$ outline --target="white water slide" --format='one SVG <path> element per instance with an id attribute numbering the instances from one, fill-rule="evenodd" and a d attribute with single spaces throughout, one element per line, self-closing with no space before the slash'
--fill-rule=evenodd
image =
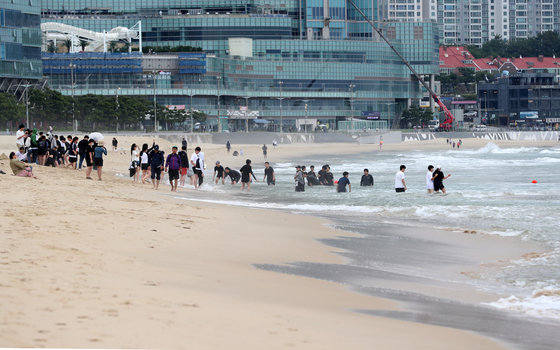
<path id="1" fill-rule="evenodd" d="M 64 41 L 70 39 L 73 43 L 70 52 L 79 52 L 81 49 L 80 40 L 84 40 L 89 43 L 84 50 L 89 51 L 100 51 L 107 52 L 107 43 L 124 40 L 129 43 L 129 51 L 131 50 L 132 44 L 132 40 L 138 40 L 140 52 L 142 51 L 141 26 L 140 20 L 132 28 L 120 27 L 114 28 L 107 32 L 97 32 L 56 22 L 47 22 L 41 24 L 41 29 L 46 42 L 52 41 L 56 44 L 57 41 Z M 47 51 L 45 46 L 44 51 Z"/>

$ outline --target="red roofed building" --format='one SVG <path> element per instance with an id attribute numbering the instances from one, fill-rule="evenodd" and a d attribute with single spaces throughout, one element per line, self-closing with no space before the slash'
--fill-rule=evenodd
<path id="1" fill-rule="evenodd" d="M 440 73 L 446 73 L 457 72 L 459 68 L 469 68 L 477 71 L 500 72 L 507 70 L 510 74 L 527 72 L 534 73 L 552 73 L 556 75 L 560 75 L 560 58 L 538 56 L 540 57 L 500 58 L 485 58 L 475 59 L 469 51 L 464 46 L 450 46 L 446 47 L 442 46 L 439 49 Z"/>

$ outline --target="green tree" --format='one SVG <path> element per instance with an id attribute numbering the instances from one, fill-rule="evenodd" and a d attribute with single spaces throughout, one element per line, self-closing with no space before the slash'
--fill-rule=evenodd
<path id="1" fill-rule="evenodd" d="M 400 123 L 400 127 L 404 129 L 405 128 L 410 128 L 414 126 L 427 124 L 429 121 L 433 119 L 433 115 L 432 111 L 428 108 L 422 108 L 418 106 L 414 105 L 408 109 L 404 111 L 401 117 Z"/>
<path id="2" fill-rule="evenodd" d="M 79 43 L 81 47 L 81 50 L 84 51 L 85 51 L 85 48 L 90 45 L 90 42 L 86 41 L 88 40 L 80 39 Z"/>
<path id="3" fill-rule="evenodd" d="M 72 41 L 71 39 L 67 39 L 63 41 L 63 46 L 65 46 L 67 50 L 67 53 L 70 53 L 71 51 L 72 45 Z"/>
<path id="4" fill-rule="evenodd" d="M 50 41 L 48 45 L 47 50 L 50 53 L 56 53 L 58 50 L 57 46 L 55 45 L 53 41 Z"/>
<path id="5" fill-rule="evenodd" d="M 18 104 L 13 95 L 5 93 L 0 93 L 0 122 L 3 126 L 7 122 L 15 122 L 23 120 L 25 117 L 25 104 Z"/>

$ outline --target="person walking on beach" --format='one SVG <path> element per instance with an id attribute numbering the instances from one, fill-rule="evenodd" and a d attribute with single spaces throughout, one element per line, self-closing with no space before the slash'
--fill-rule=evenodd
<path id="1" fill-rule="evenodd" d="M 439 193 L 440 189 L 443 194 L 446 194 L 446 190 L 443 184 L 443 180 L 445 180 L 451 176 L 449 173 L 446 177 L 444 174 L 441 170 L 441 166 L 439 165 L 438 165 L 432 176 L 434 188 L 435 193 Z"/>
<path id="2" fill-rule="evenodd" d="M 179 147 L 173 145 L 172 149 L 172 153 L 167 156 L 165 167 L 165 170 L 168 174 L 169 180 L 171 187 L 171 191 L 177 191 L 177 186 L 179 178 L 179 173 L 181 166 L 181 159 L 177 152 Z"/>
<path id="3" fill-rule="evenodd" d="M 118 148 L 118 140 L 114 137 L 113 136 L 112 143 L 113 151 L 116 152 L 117 152 Z"/>
<path id="4" fill-rule="evenodd" d="M 226 148 L 228 153 L 230 153 L 231 149 L 231 144 L 229 140 L 226 142 Z"/>
<path id="5" fill-rule="evenodd" d="M 97 167 L 98 180 L 102 182 L 103 155 L 107 155 L 107 150 L 104 146 L 104 142 L 103 141 L 99 141 L 97 145 L 95 146 L 93 160 L 93 165 Z"/>
<path id="6" fill-rule="evenodd" d="M 296 174 L 294 177 L 295 183 L 296 181 L 295 190 L 297 192 L 304 192 L 305 190 L 305 185 L 303 173 L 301 169 L 301 166 L 297 165 L 299 166 L 296 166 Z"/>
<path id="7" fill-rule="evenodd" d="M 241 177 L 241 174 L 235 170 L 231 169 L 228 167 L 227 166 L 224 170 L 225 174 L 224 180 L 225 178 L 225 177 L 229 176 L 231 181 L 231 184 L 234 185 L 238 183 Z"/>
<path id="8" fill-rule="evenodd" d="M 150 154 L 150 161 L 151 177 L 150 175 L 152 181 L 153 189 L 158 190 L 161 177 L 161 172 L 164 168 L 164 157 L 163 153 L 159 151 L 159 145 L 154 145 L 153 150 Z"/>
<path id="9" fill-rule="evenodd" d="M 191 163 L 194 174 L 193 176 L 194 186 L 196 190 L 201 186 L 203 182 L 204 170 L 204 155 L 201 151 L 201 147 L 196 147 L 194 152 L 191 157 Z"/>
<path id="10" fill-rule="evenodd" d="M 372 175 L 368 173 L 370 172 L 369 171 L 366 167 L 366 169 L 364 169 L 364 174 L 363 174 L 360 182 L 360 186 L 374 186 L 374 180 Z"/>
<path id="11" fill-rule="evenodd" d="M 263 182 L 266 180 L 268 186 L 273 185 L 274 187 L 275 183 L 275 178 L 274 169 L 270 166 L 269 162 L 265 162 L 265 166 L 264 173 Z"/>
<path id="12" fill-rule="evenodd" d="M 267 152 L 268 146 L 267 148 L 266 144 L 263 144 L 262 148 L 262 152 L 263 152 L 264 159 L 267 159 Z"/>
<path id="13" fill-rule="evenodd" d="M 351 184 L 349 178 L 348 179 L 349 173 L 345 171 L 344 173 L 343 171 L 343 175 L 339 180 L 337 186 L 337 192 L 347 192 L 346 187 L 347 184 L 348 186 L 348 192 L 351 192 Z"/>
<path id="14" fill-rule="evenodd" d="M 428 168 L 427 175 L 426 173 L 426 178 L 427 192 L 430 194 L 434 192 L 434 186 L 433 175 L 434 169 L 433 165 L 429 165 Z"/>
<path id="15" fill-rule="evenodd" d="M 217 185 L 220 179 L 222 180 L 222 184 L 225 184 L 224 168 L 223 167 L 220 163 L 219 161 L 216 161 L 214 169 L 213 178 L 213 179 Z"/>
<path id="16" fill-rule="evenodd" d="M 251 191 L 250 190 L 251 181 L 251 176 L 253 177 L 256 182 L 257 182 L 257 180 L 252 170 L 251 164 L 251 160 L 247 159 L 245 165 L 240 169 L 241 177 L 241 182 L 242 184 L 241 191 L 243 191 L 246 185 L 247 187 L 247 192 Z"/>
<path id="17" fill-rule="evenodd" d="M 395 189 L 396 193 L 405 192 L 407 188 L 405 180 L 405 175 L 404 173 L 406 169 L 406 165 L 400 165 L 400 170 L 396 173 L 395 178 Z"/>
<path id="18" fill-rule="evenodd" d="M 181 151 L 178 154 L 180 158 L 181 163 L 180 174 L 180 184 L 183 188 L 185 184 L 185 180 L 188 172 L 189 166 L 189 158 L 188 158 L 186 142 L 184 138 L 183 139 L 185 143 L 182 147 Z"/>
<path id="19" fill-rule="evenodd" d="M 383 138 L 384 137 L 380 136 L 379 146 L 379 150 L 381 151 L 383 146 L 384 140 L 383 142 Z"/>
<path id="20" fill-rule="evenodd" d="M 182 140 L 182 147 L 186 147 L 183 149 L 186 151 L 188 144 L 188 143 L 185 137 L 183 137 Z"/>
<path id="21" fill-rule="evenodd" d="M 143 144 L 142 149 L 140 153 L 140 167 L 142 172 L 142 176 L 141 178 L 142 184 L 145 184 L 149 176 L 149 159 L 148 148 L 148 144 Z"/>

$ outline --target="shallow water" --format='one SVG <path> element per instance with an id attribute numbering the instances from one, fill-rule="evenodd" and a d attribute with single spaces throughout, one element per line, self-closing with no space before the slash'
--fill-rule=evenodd
<path id="1" fill-rule="evenodd" d="M 339 157 L 307 159 L 297 162 L 307 166 L 313 164 L 318 171 L 322 164 L 329 163 L 336 180 L 344 170 L 349 172 L 353 189 L 352 193 L 336 193 L 334 187 L 306 187 L 306 193 L 295 193 L 293 179 L 296 162 L 272 164 L 275 169 L 277 186 L 269 187 L 262 183 L 254 183 L 250 194 L 240 192 L 239 187 L 205 185 L 199 199 L 226 204 L 253 207 L 282 209 L 300 213 L 308 213 L 340 219 L 341 227 L 358 232 L 369 232 L 372 222 L 390 223 L 441 228 L 453 230 L 475 230 L 479 233 L 515 237 L 524 240 L 540 242 L 550 247 L 550 252 L 533 258 L 513 262 L 505 268 L 485 273 L 477 287 L 512 296 L 495 301 L 489 305 L 536 317 L 560 319 L 560 233 L 558 229 L 560 202 L 560 147 L 546 148 L 514 148 L 502 149 L 492 143 L 483 148 L 475 150 L 388 152 L 365 154 L 349 158 Z M 453 175 L 444 182 L 449 195 L 427 195 L 425 177 L 428 164 L 441 165 L 444 173 Z M 408 190 L 405 194 L 396 194 L 393 187 L 395 174 L 401 164 L 405 164 Z M 359 188 L 359 181 L 364 168 L 368 168 L 375 179 L 374 188 Z M 254 169 L 258 179 L 262 180 L 262 168 L 254 164 Z"/>

